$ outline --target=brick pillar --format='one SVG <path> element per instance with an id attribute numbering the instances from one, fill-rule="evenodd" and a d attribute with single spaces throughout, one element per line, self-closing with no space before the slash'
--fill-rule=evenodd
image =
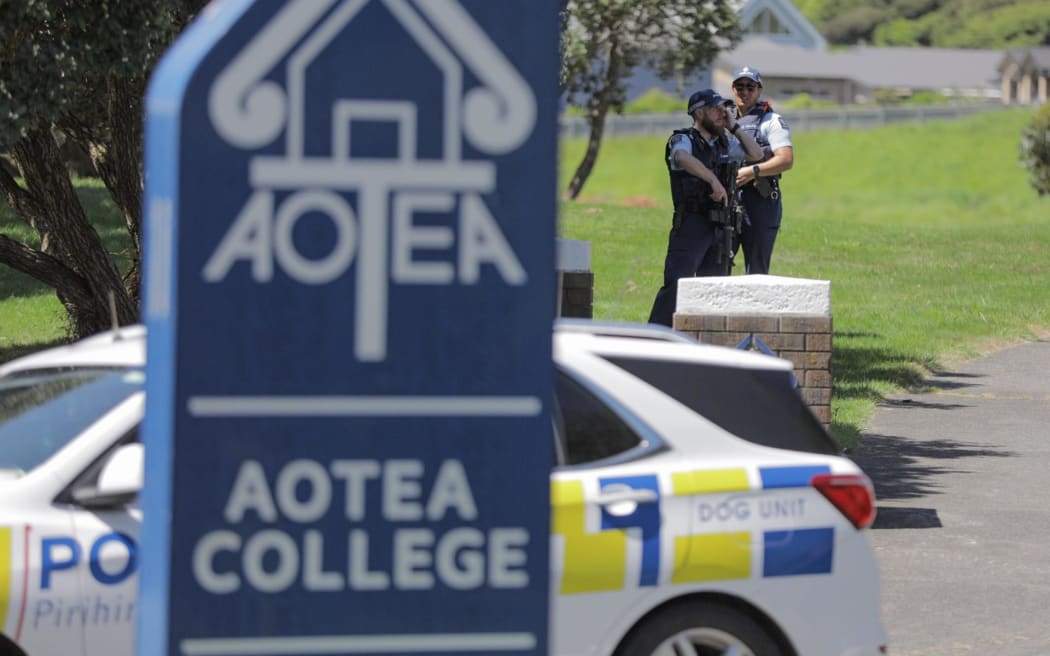
<path id="1" fill-rule="evenodd" d="M 761 275 L 748 276 L 688 278 L 679 281 L 677 308 L 674 318 L 674 328 L 709 344 L 766 352 L 792 362 L 801 396 L 825 428 L 830 428 L 832 388 L 831 364 L 832 346 L 832 323 L 829 282 Z"/>
<path id="2" fill-rule="evenodd" d="M 588 271 L 566 271 L 561 273 L 562 284 L 561 295 L 561 309 L 560 316 L 575 318 L 593 318 L 593 273 Z"/>
<path id="3" fill-rule="evenodd" d="M 557 263 L 559 286 L 559 309 L 558 316 L 574 318 L 593 318 L 593 274 L 590 270 L 590 242 L 559 239 L 557 243 Z"/>

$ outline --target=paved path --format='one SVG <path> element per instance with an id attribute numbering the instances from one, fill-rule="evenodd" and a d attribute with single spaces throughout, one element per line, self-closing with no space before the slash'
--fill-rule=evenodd
<path id="1" fill-rule="evenodd" d="M 871 537 L 881 568 L 883 620 L 889 634 L 890 652 L 896 656 L 941 655 L 1018 656 L 1050 656 L 1050 339 L 1007 349 L 929 379 L 927 392 L 897 395 L 878 408 L 854 458 L 875 481 L 879 512 Z"/>

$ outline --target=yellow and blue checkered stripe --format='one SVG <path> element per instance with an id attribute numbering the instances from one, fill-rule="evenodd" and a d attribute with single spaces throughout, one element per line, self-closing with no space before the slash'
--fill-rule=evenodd
<path id="1" fill-rule="evenodd" d="M 751 572 L 751 536 L 749 531 L 694 534 L 675 537 L 675 560 L 671 578 L 672 583 L 683 583 L 750 578 Z M 672 488 L 674 496 L 691 496 L 707 494 L 719 494 L 751 491 L 746 470 L 741 468 L 689 471 L 672 474 Z"/>
<path id="2" fill-rule="evenodd" d="M 587 533 L 583 483 L 577 479 L 552 482 L 553 533 L 564 537 L 564 559 L 560 594 L 571 594 L 617 590 L 627 587 L 658 585 L 662 536 L 660 503 L 640 504 L 631 514 L 614 516 L 602 510 L 599 531 Z M 674 560 L 670 576 L 671 583 L 683 583 L 750 578 L 752 566 L 751 530 L 674 536 Z M 826 574 L 832 572 L 835 529 L 831 526 L 762 532 L 763 578 L 807 574 Z M 752 491 L 745 468 L 677 472 L 671 475 L 673 496 L 679 497 Z M 758 470 L 762 490 L 808 486 L 813 475 L 830 471 L 826 465 L 766 467 Z M 641 537 L 641 561 L 636 582 L 627 582 L 627 529 L 639 529 Z M 660 493 L 658 478 L 654 475 L 600 478 L 600 487 L 615 484 Z"/>
<path id="3" fill-rule="evenodd" d="M 834 527 L 815 527 L 788 531 L 766 531 L 763 535 L 763 577 L 770 577 L 812 574 L 827 574 L 832 571 L 834 550 Z M 813 466 L 767 467 L 758 469 L 763 489 L 790 488 L 808 486 L 814 475 L 830 473 L 830 468 L 825 465 Z"/>
<path id="4" fill-rule="evenodd" d="M 12 557 L 12 529 L 8 527 L 0 527 L 0 631 L 5 629 L 11 595 Z"/>

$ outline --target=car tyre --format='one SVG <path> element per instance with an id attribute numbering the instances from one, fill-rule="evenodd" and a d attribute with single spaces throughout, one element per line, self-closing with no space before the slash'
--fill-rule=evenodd
<path id="1" fill-rule="evenodd" d="M 0 656 L 25 656 L 25 654 L 17 645 L 2 634 L 0 634 Z"/>
<path id="2" fill-rule="evenodd" d="M 692 601 L 668 607 L 645 619 L 628 634 L 615 652 L 615 656 L 786 656 L 766 627 L 747 614 L 730 606 L 704 601 Z"/>

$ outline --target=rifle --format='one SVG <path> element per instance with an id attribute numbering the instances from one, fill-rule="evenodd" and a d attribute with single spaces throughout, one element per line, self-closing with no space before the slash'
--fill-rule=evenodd
<path id="1" fill-rule="evenodd" d="M 718 206 L 710 210 L 710 220 L 715 224 L 716 244 L 718 256 L 717 262 L 722 268 L 722 275 L 731 275 L 734 255 L 743 224 L 745 211 L 740 200 L 736 183 L 736 179 L 739 163 L 731 162 L 718 168 L 718 176 L 727 194 L 728 206 Z"/>

